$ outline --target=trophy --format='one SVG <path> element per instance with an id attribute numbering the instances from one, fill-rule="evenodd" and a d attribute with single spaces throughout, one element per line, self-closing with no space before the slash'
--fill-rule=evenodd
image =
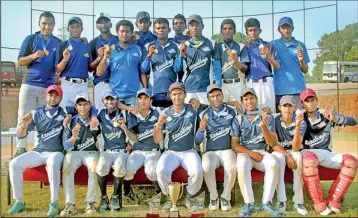
<path id="1" fill-rule="evenodd" d="M 190 211 L 191 213 L 191 217 L 204 217 L 204 213 L 201 211 L 204 209 L 205 201 L 205 191 L 203 191 L 200 195 L 195 198 L 195 205 L 192 205 Z"/>
<path id="2" fill-rule="evenodd" d="M 171 182 L 170 184 L 169 182 L 168 188 L 169 198 L 170 198 L 173 205 L 169 212 L 169 217 L 179 217 L 179 211 L 176 205 L 178 199 L 182 197 L 184 189 L 184 184 L 183 184 L 176 182 Z"/>
<path id="3" fill-rule="evenodd" d="M 161 193 L 160 193 L 155 196 L 145 201 L 148 203 L 149 209 L 149 213 L 146 214 L 146 217 L 151 218 L 155 218 L 160 217 L 157 211 L 159 210 L 160 206 L 161 197 Z"/>

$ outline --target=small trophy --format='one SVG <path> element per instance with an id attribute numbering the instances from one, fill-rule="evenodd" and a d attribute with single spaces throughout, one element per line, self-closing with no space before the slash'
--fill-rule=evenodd
<path id="1" fill-rule="evenodd" d="M 179 211 L 176 205 L 178 199 L 182 197 L 184 189 L 184 184 L 176 182 L 171 182 L 170 184 L 169 182 L 168 188 L 169 198 L 170 198 L 173 205 L 169 212 L 169 217 L 179 217 Z"/>
<path id="2" fill-rule="evenodd" d="M 196 205 L 192 205 L 190 212 L 191 212 L 191 217 L 204 217 L 204 213 L 201 211 L 204 209 L 205 201 L 205 191 L 203 191 L 200 195 L 195 198 L 196 200 Z"/>
<path id="3" fill-rule="evenodd" d="M 155 196 L 145 201 L 148 203 L 149 209 L 149 213 L 146 214 L 146 217 L 151 218 L 155 218 L 160 217 L 158 212 L 157 214 L 157 210 L 158 211 L 160 207 L 161 193 L 160 193 Z"/>

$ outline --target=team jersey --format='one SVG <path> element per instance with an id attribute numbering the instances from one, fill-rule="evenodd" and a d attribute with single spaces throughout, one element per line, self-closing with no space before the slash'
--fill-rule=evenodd
<path id="1" fill-rule="evenodd" d="M 135 36 L 140 38 L 134 41 L 133 40 L 133 44 L 140 46 L 142 48 L 143 48 L 145 44 L 149 43 L 156 40 L 158 38 L 150 31 L 144 34 L 143 33 L 139 31 L 135 31 Z"/>

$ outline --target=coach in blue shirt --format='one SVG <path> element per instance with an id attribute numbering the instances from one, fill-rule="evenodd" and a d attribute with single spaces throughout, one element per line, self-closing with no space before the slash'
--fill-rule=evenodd
<path id="1" fill-rule="evenodd" d="M 308 65 L 307 65 L 310 61 L 307 51 L 306 46 L 301 42 L 295 39 L 292 35 L 294 29 L 293 20 L 288 17 L 282 17 L 279 21 L 278 26 L 278 30 L 281 34 L 281 38 L 273 41 L 272 43 L 272 47 L 275 53 L 275 58 L 280 62 L 280 68 L 274 70 L 274 84 L 276 99 L 276 107 L 280 100 L 283 95 L 292 95 L 295 97 L 295 101 L 299 104 L 295 105 L 299 108 L 302 108 L 299 98 L 300 93 L 305 87 L 304 74 L 308 73 Z"/>
<path id="2" fill-rule="evenodd" d="M 149 29 L 151 25 L 150 16 L 148 12 L 142 11 L 138 13 L 136 17 L 136 25 L 139 31 L 136 31 L 134 35 L 135 38 L 134 39 L 135 41 L 133 43 L 143 48 L 144 45 L 153 41 L 157 38 Z"/>

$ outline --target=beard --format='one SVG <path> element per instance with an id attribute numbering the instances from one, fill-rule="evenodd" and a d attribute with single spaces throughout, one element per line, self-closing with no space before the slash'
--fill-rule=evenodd
<path id="1" fill-rule="evenodd" d="M 115 109 L 116 107 L 116 105 L 114 104 L 105 104 L 105 106 L 107 110 L 111 110 L 111 111 Z"/>

